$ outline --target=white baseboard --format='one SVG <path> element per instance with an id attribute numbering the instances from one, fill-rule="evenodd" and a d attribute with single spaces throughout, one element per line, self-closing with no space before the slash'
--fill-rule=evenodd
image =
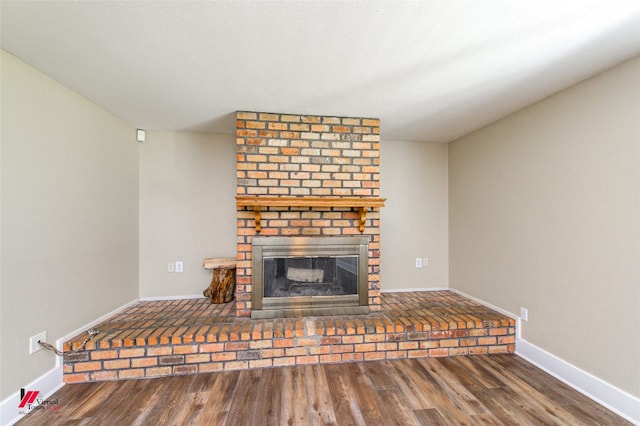
<path id="1" fill-rule="evenodd" d="M 516 344 L 516 354 L 556 378 L 636 425 L 640 425 L 640 399 L 635 397 L 591 374 L 520 338 Z"/>
<path id="2" fill-rule="evenodd" d="M 603 380 L 565 361 L 550 353 L 543 350 L 521 338 L 521 322 L 519 317 L 512 313 L 455 289 L 449 289 L 454 292 L 512 318 L 516 319 L 516 330 L 517 334 L 516 343 L 516 354 L 581 393 L 636 425 L 640 425 L 640 400 Z"/>
<path id="3" fill-rule="evenodd" d="M 518 316 L 511 312 L 494 305 L 458 290 L 457 289 L 449 288 L 449 290 L 453 292 L 478 303 L 484 306 L 496 311 L 513 319 L 520 320 Z"/>
<path id="4" fill-rule="evenodd" d="M 62 357 L 56 356 L 56 363 L 54 368 L 25 386 L 25 390 L 35 390 L 39 391 L 38 399 L 46 399 L 63 386 L 63 362 Z M 20 400 L 20 394 L 18 390 L 0 403 L 0 426 L 11 425 L 21 419 L 24 415 L 18 407 Z M 62 351 L 64 343 L 70 339 L 93 327 L 139 301 L 139 299 L 135 299 L 127 303 L 102 316 L 56 340 L 55 347 Z"/>
<path id="5" fill-rule="evenodd" d="M 383 293 L 394 293 L 415 292 L 438 291 L 443 291 L 450 290 L 449 288 L 445 287 L 433 287 L 429 288 L 414 288 L 392 289 L 388 289 L 382 288 L 381 291 Z"/>
<path id="6" fill-rule="evenodd" d="M 57 340 L 56 341 L 56 347 L 61 350 L 65 342 L 78 335 L 94 327 L 100 323 L 117 314 L 138 302 L 141 299 L 133 299 L 133 300 L 107 313 L 85 325 L 71 332 Z M 62 357 L 57 357 L 57 365 L 62 366 Z"/>
<path id="7" fill-rule="evenodd" d="M 39 390 L 38 399 L 46 399 L 63 386 L 63 371 L 62 366 L 57 366 L 24 387 L 28 390 Z M 24 415 L 18 407 L 20 400 L 20 392 L 18 390 L 0 403 L 0 425 L 4 426 L 8 425 L 12 425 L 22 418 Z"/>
<path id="8" fill-rule="evenodd" d="M 172 300 L 195 299 L 201 299 L 205 298 L 201 292 L 200 294 L 192 295 L 167 296 L 156 296 L 142 297 L 138 300 L 143 301 L 155 301 Z"/>

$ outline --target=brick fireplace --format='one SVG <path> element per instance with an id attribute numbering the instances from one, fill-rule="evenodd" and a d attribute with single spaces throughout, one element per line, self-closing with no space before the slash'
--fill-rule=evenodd
<path id="1" fill-rule="evenodd" d="M 379 120 L 370 118 L 300 115 L 254 112 L 236 112 L 237 173 L 237 265 L 236 314 L 240 317 L 251 317 L 252 301 L 252 240 L 254 236 L 267 237 L 364 237 L 368 238 L 367 297 L 369 312 L 380 311 L 380 228 L 379 209 L 385 201 L 380 198 L 380 151 Z"/>
<path id="2" fill-rule="evenodd" d="M 385 201 L 379 197 L 379 121 L 375 119 L 243 112 L 237 112 L 237 282 L 236 301 L 213 305 L 206 298 L 160 301 L 141 301 L 95 326 L 101 333 L 88 341 L 86 333 L 79 334 L 64 344 L 64 382 L 70 383 L 163 376 L 310 364 L 502 353 L 513 353 L 515 349 L 515 320 L 449 291 L 380 294 L 380 228 L 379 209 Z M 367 314 L 354 315 L 336 310 L 330 315 L 252 319 L 253 238 L 258 242 L 273 239 L 277 248 L 286 239 L 333 239 L 332 244 L 355 239 L 367 245 L 358 255 L 367 260 L 356 265 L 365 267 Z M 316 270 L 296 263 L 294 272 L 303 276 L 296 281 L 315 282 Z M 340 258 L 342 273 L 354 269 L 356 264 Z M 325 275 L 337 274 L 326 268 Z"/>

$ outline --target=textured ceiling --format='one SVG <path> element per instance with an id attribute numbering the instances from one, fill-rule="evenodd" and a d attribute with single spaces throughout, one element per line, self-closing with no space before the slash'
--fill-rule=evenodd
<path id="1" fill-rule="evenodd" d="M 249 110 L 309 114 L 379 117 L 383 139 L 448 142 L 635 56 L 640 55 L 640 1 L 492 1 L 374 2 L 186 2 L 182 1 L 56 2 L 0 1 L 2 48 L 135 126 L 151 130 L 192 130 L 232 133 L 234 110 Z"/>

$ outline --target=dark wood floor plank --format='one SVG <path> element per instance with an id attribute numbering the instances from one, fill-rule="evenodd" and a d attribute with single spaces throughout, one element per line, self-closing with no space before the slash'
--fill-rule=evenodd
<path id="1" fill-rule="evenodd" d="M 65 386 L 47 399 L 58 399 L 60 408 L 58 412 L 38 410 L 24 417 L 19 425 L 190 425 L 404 425 L 632 425 L 615 414 L 514 355 L 494 355 L 439 359 L 417 359 L 363 363 L 316 365 L 226 372 L 196 375 L 72 385 Z"/>
<path id="2" fill-rule="evenodd" d="M 233 400 L 240 373 L 239 371 L 232 371 L 213 374 L 216 378 L 212 385 L 208 390 L 209 394 L 209 399 L 207 403 L 207 409 L 198 423 L 202 425 L 225 425 Z"/>
<path id="3" fill-rule="evenodd" d="M 108 395 L 109 404 L 101 404 L 98 410 L 92 416 L 92 421 L 97 423 L 111 421 L 115 424 L 132 424 L 139 413 L 140 407 L 145 408 L 145 404 L 139 404 L 140 399 L 131 398 L 131 395 L 139 395 L 142 399 L 146 403 L 151 389 L 144 386 L 152 379 L 136 380 L 127 381 L 121 386 L 116 386 L 119 384 L 111 381 L 113 392 Z"/>
<path id="4" fill-rule="evenodd" d="M 240 372 L 238 381 L 235 387 L 234 398 L 227 416 L 227 420 L 225 424 L 230 426 L 235 425 L 239 426 L 244 425 L 253 424 L 257 396 L 262 370 L 244 370 Z"/>
<path id="5" fill-rule="evenodd" d="M 413 411 L 408 408 L 404 402 L 403 398 L 400 394 L 397 389 L 383 389 L 377 391 L 380 400 L 382 404 L 381 411 L 385 413 L 385 418 L 388 423 L 398 426 L 405 426 L 419 424 L 418 420 Z"/>
<path id="6" fill-rule="evenodd" d="M 472 381 L 468 380 L 468 376 L 460 374 L 459 370 L 451 370 L 450 368 L 455 366 L 455 362 L 448 362 L 438 358 L 436 359 L 424 359 L 419 361 L 424 368 L 430 371 L 431 375 L 448 396 L 450 400 L 468 416 L 479 415 L 488 413 L 487 409 L 475 396 L 466 386 L 475 388 L 477 385 Z"/>
<path id="7" fill-rule="evenodd" d="M 519 424 L 537 424 L 542 421 L 535 408 L 530 407 L 518 398 L 512 398 L 513 393 L 509 392 L 507 387 L 500 377 L 499 372 L 493 372 L 488 370 L 485 362 L 483 362 L 482 357 L 459 357 L 455 360 L 466 368 L 460 372 L 466 371 L 470 376 L 476 378 L 484 383 L 487 388 L 480 388 L 468 387 L 474 394 L 488 409 L 491 413 L 492 417 L 506 425 Z M 525 395 L 518 397 L 529 398 Z"/>
<path id="8" fill-rule="evenodd" d="M 367 376 L 368 376 L 376 390 L 384 390 L 397 389 L 398 387 L 394 380 L 391 378 L 389 370 L 385 364 L 380 362 L 366 362 L 361 364 L 361 368 L 363 368 Z"/>
<path id="9" fill-rule="evenodd" d="M 437 358 L 439 362 L 445 365 L 447 369 L 455 375 L 467 389 L 481 391 L 485 389 L 504 387 L 504 383 L 497 377 L 487 371 L 479 364 L 473 362 L 474 357 L 446 357 L 444 358 Z"/>
<path id="10" fill-rule="evenodd" d="M 558 380 L 549 380 L 550 376 L 540 370 L 540 374 L 531 374 L 530 364 L 522 362 L 522 359 L 514 357 L 510 358 L 497 358 L 495 361 L 503 367 L 522 380 L 525 380 L 531 387 L 544 394 L 550 399 L 559 404 L 575 404 L 589 399 L 576 392 L 570 392 L 571 388 Z"/>
<path id="11" fill-rule="evenodd" d="M 296 425 L 308 425 L 309 421 L 307 407 L 307 394 L 304 376 L 304 370 L 302 366 L 297 366 L 284 369 L 283 372 L 281 408 L 282 415 L 281 420 L 283 424 Z"/>
<path id="12" fill-rule="evenodd" d="M 145 420 L 143 424 L 171 424 L 174 418 L 183 406 L 183 398 L 186 393 L 194 376 L 177 376 L 173 377 L 162 378 L 160 383 L 154 384 L 157 379 L 134 380 L 130 382 L 142 382 L 147 384 L 149 389 L 148 394 L 158 386 L 164 386 L 154 400 L 147 395 L 141 396 L 138 400 L 146 401 L 144 405 L 147 409 L 140 417 Z M 109 417 L 107 413 L 100 411 L 95 419 L 99 421 L 108 422 L 114 420 Z M 128 398 L 134 399 L 133 395 L 127 394 Z M 117 423 L 120 424 L 132 424 L 130 423 Z"/>
<path id="13" fill-rule="evenodd" d="M 160 412 L 163 405 L 171 398 L 172 394 L 166 391 L 169 387 L 174 387 L 173 381 L 168 378 L 163 378 L 160 380 L 154 380 L 155 384 L 152 388 L 152 392 L 151 397 L 147 398 L 148 404 L 142 404 L 142 409 L 136 419 L 132 424 L 137 426 L 142 425 L 151 424 L 155 416 Z"/>
<path id="14" fill-rule="evenodd" d="M 282 377 L 282 369 L 264 369 L 261 380 L 258 386 L 258 396 L 256 403 L 254 418 L 257 424 L 272 425 L 279 425 L 281 421 L 280 418 L 280 413 L 282 389 L 282 385 L 281 381 Z M 269 394 L 268 398 L 262 397 Z"/>
<path id="15" fill-rule="evenodd" d="M 398 391 L 402 396 L 411 410 L 430 409 L 435 408 L 428 394 L 433 393 L 435 388 L 427 384 L 425 387 L 425 381 L 418 370 L 416 369 L 417 361 L 413 360 L 409 360 L 401 363 L 388 361 L 384 364 L 389 368 L 390 375 L 396 384 Z"/>
<path id="16" fill-rule="evenodd" d="M 348 377 L 344 374 L 343 365 L 337 364 L 331 364 L 324 367 L 327 380 L 331 394 L 336 418 L 340 424 L 351 425 L 364 425 L 364 421 L 359 412 L 357 405 L 355 411 L 351 408 L 356 405 L 353 400 L 352 388 Z"/>
<path id="17" fill-rule="evenodd" d="M 393 372 L 391 372 L 387 364 L 380 362 L 368 362 L 359 364 L 364 374 L 368 376 L 375 389 L 382 404 L 381 412 L 385 413 L 385 418 L 390 424 L 399 425 L 413 425 L 419 423 L 413 412 L 408 408 L 397 384 L 392 378 Z"/>
<path id="18" fill-rule="evenodd" d="M 545 424 L 579 424 L 578 419 L 566 411 L 561 408 L 561 405 L 557 405 L 545 395 L 538 392 L 527 382 L 523 381 L 516 375 L 509 370 L 502 367 L 500 363 L 493 361 L 488 356 L 487 363 L 489 369 L 493 369 L 497 374 L 501 374 L 503 380 L 507 386 L 506 392 L 512 394 L 514 400 L 518 400 L 524 407 L 528 407 L 532 410 L 530 412 L 540 416 L 540 421 Z M 527 395 L 527 398 L 521 398 L 522 395 Z M 538 370 L 535 374 L 542 371 Z"/>
<path id="19" fill-rule="evenodd" d="M 507 425 L 530 424 L 544 424 L 542 419 L 538 416 L 535 410 L 527 406 L 517 399 L 514 400 L 507 388 L 492 388 L 476 395 L 490 411 L 492 417 L 497 421 Z"/>
<path id="20" fill-rule="evenodd" d="M 435 377 L 430 373 L 428 368 L 424 368 L 432 363 L 436 363 L 437 359 L 432 358 L 424 360 L 427 363 L 422 363 L 421 360 L 413 360 L 412 367 L 416 375 L 421 379 L 420 383 L 423 391 L 424 397 L 429 400 L 429 404 L 435 408 L 437 408 L 439 413 L 450 423 L 454 423 L 458 425 L 470 425 L 472 424 L 467 414 L 457 405 L 450 398 L 445 388 L 443 388 L 437 377 Z"/>
<path id="21" fill-rule="evenodd" d="M 481 414 L 477 415 L 471 415 L 471 420 L 474 424 L 486 426 L 504 426 L 505 424 L 498 420 L 494 415 L 490 414 Z M 518 423 L 509 423 L 512 425 Z"/>
<path id="22" fill-rule="evenodd" d="M 433 408 L 431 409 L 423 409 L 414 411 L 415 415 L 420 423 L 420 424 L 424 425 L 435 426 L 449 426 L 451 423 L 443 417 L 441 413 L 437 409 Z"/>
<path id="23" fill-rule="evenodd" d="M 616 424 L 616 419 L 620 421 L 619 417 L 579 392 L 576 391 L 569 386 L 545 372 L 536 368 L 532 369 L 532 365 L 521 358 L 516 356 L 510 357 L 497 357 L 492 360 L 497 363 L 528 384 L 535 389 L 539 393 L 545 395 L 548 400 L 553 401 L 554 405 L 562 405 L 564 410 L 576 418 L 583 424 L 590 421 L 599 424 Z M 624 420 L 621 424 L 630 424 Z"/>
<path id="24" fill-rule="evenodd" d="M 200 375 L 195 375 L 194 379 L 191 383 L 187 392 L 191 393 L 208 392 L 213 387 L 217 377 L 217 375 L 207 374 L 198 374 Z"/>
<path id="25" fill-rule="evenodd" d="M 194 376 L 187 391 L 183 396 L 183 409 L 174 417 L 176 424 L 201 425 L 209 425 L 214 419 L 217 413 L 209 408 L 221 397 L 214 390 L 217 380 L 221 380 L 222 375 L 206 374 Z M 136 426 L 144 426 L 150 423 L 143 416 L 137 419 Z"/>
<path id="26" fill-rule="evenodd" d="M 309 421 L 311 425 L 337 425 L 337 420 L 335 417 L 333 404 L 325 373 L 323 366 L 311 366 L 309 365 L 304 367 L 304 374 L 307 393 L 307 403 L 309 414 Z"/>
<path id="27" fill-rule="evenodd" d="M 77 393 L 86 403 L 71 407 L 67 406 L 66 401 L 73 400 L 71 395 L 66 395 L 62 394 L 58 399 L 62 409 L 72 419 L 81 419 L 91 418 L 104 404 L 116 390 L 123 386 L 116 382 L 104 382 L 102 386 L 91 386 L 91 384 L 79 384 L 83 388 Z M 64 386 L 61 390 L 65 390 L 71 386 Z"/>
<path id="28" fill-rule="evenodd" d="M 442 415 L 446 415 L 445 419 L 450 422 L 460 425 L 471 425 L 470 419 L 449 398 L 445 391 L 438 382 L 420 362 L 419 360 L 413 359 L 402 363 L 393 362 L 391 365 L 395 368 L 396 372 L 394 376 L 401 388 L 403 397 L 407 398 L 413 410 L 417 410 L 437 408 Z M 429 362 L 437 362 L 433 359 L 429 359 Z"/>
<path id="29" fill-rule="evenodd" d="M 366 425 L 384 425 L 386 416 L 380 410 L 381 403 L 378 398 L 374 387 L 371 381 L 363 372 L 363 370 L 358 363 L 345 364 L 345 369 L 351 383 L 352 392 L 355 397 L 355 403 Z"/>
<path id="30" fill-rule="evenodd" d="M 505 386 L 501 388 L 491 389 L 478 396 L 484 403 L 492 409 L 492 413 L 506 423 L 523 424 L 558 424 L 554 418 L 546 413 L 544 408 L 533 398 L 534 394 L 528 394 L 528 390 L 526 387 L 515 390 L 513 387 L 515 383 L 505 379 Z"/>
<path id="31" fill-rule="evenodd" d="M 199 423 L 199 419 L 201 419 L 203 414 L 206 409 L 206 404 L 210 395 L 205 392 L 188 392 L 183 396 L 182 405 L 182 409 L 180 410 L 174 415 L 173 424 L 188 425 L 194 425 Z M 144 425 L 144 423 L 140 423 L 140 425 Z"/>

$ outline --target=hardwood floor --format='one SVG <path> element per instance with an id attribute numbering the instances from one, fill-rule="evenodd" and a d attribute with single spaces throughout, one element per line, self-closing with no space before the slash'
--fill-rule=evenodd
<path id="1" fill-rule="evenodd" d="M 466 356 L 389 361 L 314 365 L 237 371 L 172 377 L 66 385 L 48 400 L 58 399 L 57 409 L 33 411 L 17 424 L 32 425 L 319 425 L 478 425 L 620 425 L 631 424 L 515 355 Z"/>

